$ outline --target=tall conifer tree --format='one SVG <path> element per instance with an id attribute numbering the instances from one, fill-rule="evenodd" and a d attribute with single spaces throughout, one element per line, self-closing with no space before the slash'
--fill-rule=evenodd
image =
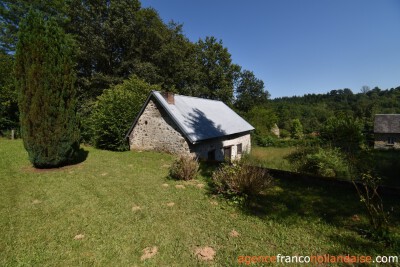
<path id="1" fill-rule="evenodd" d="M 73 54 L 73 41 L 57 24 L 55 20 L 36 11 L 30 11 L 25 19 L 21 22 L 18 39 L 16 58 L 16 74 L 19 93 L 19 102 L 21 129 L 22 137 L 31 162 L 36 167 L 42 168 L 55 167 L 66 164 L 72 159 L 79 147 L 79 133 L 76 112 L 76 90 L 74 86 L 75 80 Z"/>

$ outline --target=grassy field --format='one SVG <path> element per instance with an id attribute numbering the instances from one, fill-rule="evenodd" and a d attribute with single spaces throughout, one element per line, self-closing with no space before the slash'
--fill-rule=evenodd
<path id="1" fill-rule="evenodd" d="M 265 167 L 269 168 L 289 171 L 293 171 L 292 167 L 288 160 L 284 158 L 297 149 L 294 147 L 287 147 L 283 148 L 275 147 L 252 147 L 251 156 L 261 161 Z"/>
<path id="2" fill-rule="evenodd" d="M 110 152 L 84 147 L 88 154 L 87 160 L 79 164 L 51 171 L 37 171 L 30 166 L 22 142 L 0 139 L 0 266 L 244 266 L 237 263 L 238 257 L 244 255 L 309 255 L 314 254 L 399 255 L 399 245 L 390 246 L 364 238 L 359 232 L 367 224 L 364 211 L 353 190 L 339 187 L 305 184 L 298 181 L 276 181 L 276 185 L 263 195 L 252 209 L 232 205 L 210 193 L 208 185 L 210 172 L 205 167 L 196 181 L 183 182 L 167 179 L 168 169 L 173 159 L 170 155 L 147 152 Z M 399 242 L 400 228 L 398 223 L 400 203 L 398 196 L 386 197 L 388 207 L 393 207 L 393 238 Z M 215 253 L 213 260 L 203 261 L 195 255 L 197 248 L 211 247 Z M 148 259 L 143 259 L 144 249 L 149 247 L 154 248 Z"/>

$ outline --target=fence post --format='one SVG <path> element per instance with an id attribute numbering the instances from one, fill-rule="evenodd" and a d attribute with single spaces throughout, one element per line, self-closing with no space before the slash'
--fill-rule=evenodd
<path id="1" fill-rule="evenodd" d="M 11 140 L 14 140 L 15 136 L 15 131 L 13 128 L 11 131 Z"/>

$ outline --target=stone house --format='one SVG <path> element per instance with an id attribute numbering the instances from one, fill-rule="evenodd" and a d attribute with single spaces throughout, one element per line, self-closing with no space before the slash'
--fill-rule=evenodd
<path id="1" fill-rule="evenodd" d="M 374 146 L 375 149 L 400 149 L 400 114 L 376 114 L 374 122 L 374 139 L 375 137 Z"/>
<path id="2" fill-rule="evenodd" d="M 149 95 L 141 110 L 132 125 L 126 136 L 129 140 L 129 145 L 131 150 L 151 150 L 162 151 L 178 155 L 187 154 L 191 154 L 203 160 L 222 161 L 225 159 L 230 160 L 239 158 L 245 153 L 249 153 L 251 148 L 250 133 L 254 128 L 230 108 L 221 101 L 186 96 L 169 93 L 161 93 L 157 91 L 152 91 Z"/>

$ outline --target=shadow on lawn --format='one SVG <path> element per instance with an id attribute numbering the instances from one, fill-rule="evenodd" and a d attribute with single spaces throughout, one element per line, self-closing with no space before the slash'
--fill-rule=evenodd
<path id="1" fill-rule="evenodd" d="M 365 237 L 365 230 L 369 229 L 369 225 L 365 208 L 360 201 L 355 189 L 351 187 L 320 182 L 312 183 L 306 181 L 282 179 L 276 181 L 276 186 L 267 191 L 265 195 L 260 196 L 247 205 L 242 207 L 243 211 L 248 214 L 262 218 L 272 219 L 289 225 L 294 225 L 298 223 L 299 217 L 308 219 L 311 221 L 323 221 L 336 227 L 349 230 L 358 234 L 359 239 L 349 232 L 338 235 L 331 235 L 329 238 L 333 244 L 338 244 L 338 246 L 332 246 L 332 251 L 328 251 L 333 255 L 345 254 L 349 252 L 335 250 L 335 248 L 343 249 L 343 243 L 353 252 L 358 252 L 364 255 L 366 251 L 370 253 L 377 253 L 387 251 L 397 251 L 400 247 L 400 233 L 398 227 L 398 223 L 400 219 L 400 204 L 398 195 L 384 195 L 383 197 L 385 210 L 391 211 L 390 221 L 393 228 L 391 243 L 379 242 L 375 242 Z"/>
<path id="2" fill-rule="evenodd" d="M 83 162 L 87 159 L 89 152 L 89 151 L 82 149 L 84 148 L 79 148 L 79 149 L 76 153 L 72 160 L 66 165 L 75 165 Z"/>
<path id="3" fill-rule="evenodd" d="M 365 208 L 360 201 L 354 187 L 321 182 L 312 183 L 308 181 L 281 179 L 276 181 L 276 186 L 267 191 L 265 195 L 262 195 L 253 200 L 249 205 L 241 207 L 245 213 L 261 217 L 269 217 L 287 223 L 296 222 L 296 217 L 303 217 L 321 220 L 339 227 L 343 227 L 349 229 L 360 226 L 360 215 L 365 215 Z M 398 221 L 400 218 L 398 196 L 389 196 L 382 196 L 385 201 L 385 208 L 388 210 L 393 210 L 392 217 L 393 222 Z"/>

